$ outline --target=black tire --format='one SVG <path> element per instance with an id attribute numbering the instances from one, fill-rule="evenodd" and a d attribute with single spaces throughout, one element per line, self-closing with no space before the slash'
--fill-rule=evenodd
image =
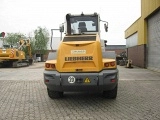
<path id="1" fill-rule="evenodd" d="M 0 62 L 0 68 L 4 67 L 3 66 Z"/>
<path id="2" fill-rule="evenodd" d="M 33 64 L 33 59 L 29 59 L 29 65 L 28 66 Z"/>
<path id="3" fill-rule="evenodd" d="M 112 90 L 107 91 L 103 91 L 103 96 L 106 98 L 112 99 L 116 99 L 117 96 L 118 86 L 117 84 L 116 87 Z"/>
<path id="4" fill-rule="evenodd" d="M 63 97 L 63 92 L 56 91 L 50 90 L 47 88 L 48 95 L 51 99 L 55 99 Z"/>

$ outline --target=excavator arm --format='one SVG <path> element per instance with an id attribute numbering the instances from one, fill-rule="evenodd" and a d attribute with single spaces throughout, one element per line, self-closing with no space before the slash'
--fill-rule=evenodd
<path id="1" fill-rule="evenodd" d="M 29 56 L 29 64 L 32 64 L 33 62 L 31 50 L 31 46 L 30 41 L 29 39 L 25 40 L 21 39 L 19 42 L 20 45 L 18 49 L 20 49 L 24 46 L 27 47 L 28 52 Z"/>

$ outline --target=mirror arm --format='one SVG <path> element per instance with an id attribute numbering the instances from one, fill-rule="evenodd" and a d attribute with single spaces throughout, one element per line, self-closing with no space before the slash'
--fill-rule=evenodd
<path id="1" fill-rule="evenodd" d="M 108 24 L 108 22 L 106 21 L 104 21 L 100 19 L 101 22 L 104 22 Z"/>
<path id="2" fill-rule="evenodd" d="M 100 20 L 101 22 L 105 22 L 104 27 L 105 27 L 105 31 L 108 32 L 108 22 L 106 21 Z"/>

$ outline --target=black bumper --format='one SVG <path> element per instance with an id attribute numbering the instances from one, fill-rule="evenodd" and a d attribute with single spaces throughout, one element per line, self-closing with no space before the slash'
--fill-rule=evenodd
<path id="1" fill-rule="evenodd" d="M 118 70 L 116 69 L 114 70 L 104 70 L 98 73 L 60 73 L 56 71 L 44 71 L 44 82 L 46 85 L 50 90 L 59 91 L 74 91 L 72 92 L 81 91 L 106 91 L 114 89 L 115 87 L 118 83 Z"/>

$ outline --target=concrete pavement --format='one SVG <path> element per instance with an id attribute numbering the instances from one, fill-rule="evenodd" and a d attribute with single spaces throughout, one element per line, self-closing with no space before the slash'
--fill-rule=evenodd
<path id="1" fill-rule="evenodd" d="M 133 68 L 126 68 L 123 66 L 118 66 L 119 72 L 119 76 L 120 80 L 160 80 L 160 74 L 159 72 L 155 72 L 147 69 L 135 67 Z"/>
<path id="2" fill-rule="evenodd" d="M 160 120 L 160 74 L 146 69 L 137 68 L 129 69 L 122 66 L 118 66 L 119 71 L 120 75 L 119 76 L 120 78 L 118 90 L 118 95 L 116 100 L 111 100 L 103 98 L 100 94 L 72 93 L 65 93 L 64 98 L 60 99 L 55 99 L 53 100 L 48 97 L 47 91 L 43 81 L 43 71 L 44 63 L 40 62 L 29 67 L 17 68 L 4 68 L 0 69 L 0 120 Z"/>

